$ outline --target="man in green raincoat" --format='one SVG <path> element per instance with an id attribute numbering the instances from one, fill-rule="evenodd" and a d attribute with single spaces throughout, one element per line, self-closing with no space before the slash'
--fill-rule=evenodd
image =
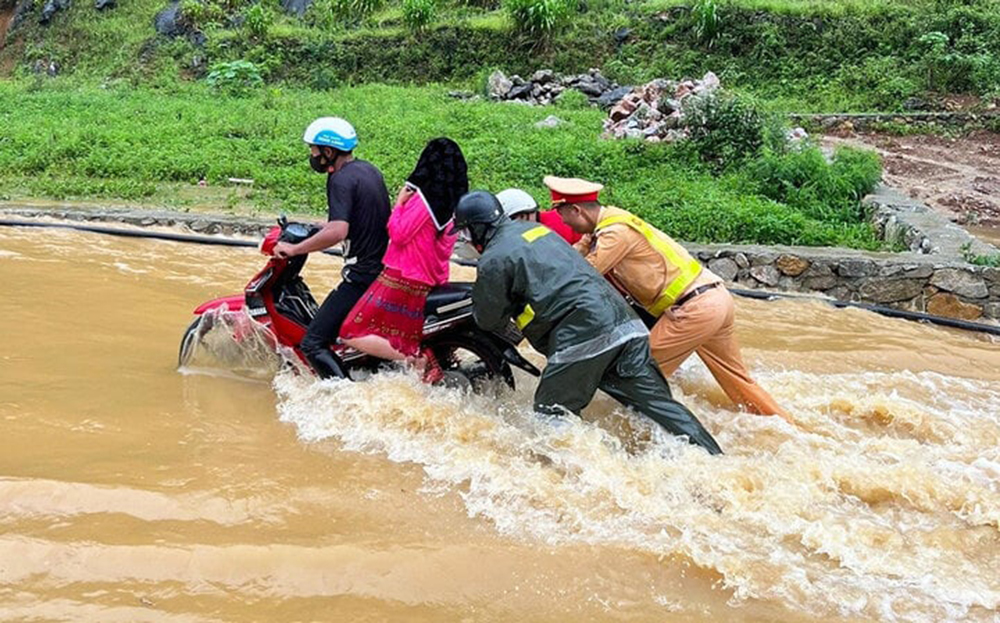
<path id="1" fill-rule="evenodd" d="M 481 253 L 473 295 L 475 321 L 486 330 L 500 330 L 513 318 L 533 347 L 549 358 L 534 397 L 536 411 L 558 415 L 565 409 L 577 414 L 590 403 L 597 389 L 601 389 L 619 401 L 651 418 L 671 433 L 684 436 L 714 455 L 722 452 L 712 436 L 688 409 L 673 399 L 667 383 L 650 355 L 647 329 L 618 293 L 568 244 L 546 227 L 533 223 L 513 221 L 506 217 L 498 200 L 485 190 L 465 194 L 456 207 L 454 230 L 467 229 L 474 247 Z"/>

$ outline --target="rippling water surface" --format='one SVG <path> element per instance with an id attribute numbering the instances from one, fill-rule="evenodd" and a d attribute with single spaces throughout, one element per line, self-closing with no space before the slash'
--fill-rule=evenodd
<path id="1" fill-rule="evenodd" d="M 548 621 L 999 620 L 1000 595 L 1000 345 L 985 338 L 807 302 L 739 302 L 739 335 L 756 377 L 792 414 L 796 424 L 735 412 L 699 362 L 688 362 L 671 381 L 677 394 L 698 414 L 728 453 L 716 458 L 661 434 L 603 397 L 566 426 L 541 423 L 529 413 L 532 379 L 519 375 L 520 389 L 493 400 L 422 385 L 409 375 L 389 372 L 363 383 L 323 382 L 281 373 L 265 357 L 253 360 L 255 375 L 202 365 L 176 371 L 177 342 L 200 301 L 239 290 L 263 261 L 254 251 L 113 238 L 70 232 L 0 229 L 0 313 L 0 620 L 201 621 L 268 620 Z M 312 258 L 305 277 L 321 296 L 337 279 L 334 259 Z"/>

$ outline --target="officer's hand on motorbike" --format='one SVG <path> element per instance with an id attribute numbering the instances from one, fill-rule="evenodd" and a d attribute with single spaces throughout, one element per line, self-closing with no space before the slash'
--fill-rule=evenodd
<path id="1" fill-rule="evenodd" d="M 284 259 L 297 255 L 296 246 L 290 243 L 284 242 L 277 242 L 273 249 L 273 256 Z"/>

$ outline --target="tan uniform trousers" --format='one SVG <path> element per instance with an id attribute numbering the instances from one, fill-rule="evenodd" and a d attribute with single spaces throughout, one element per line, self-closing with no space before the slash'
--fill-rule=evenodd
<path id="1" fill-rule="evenodd" d="M 750 412 L 768 415 L 785 415 L 783 411 L 769 394 L 751 378 L 742 360 L 734 330 L 735 308 L 732 296 L 726 288 L 721 285 L 698 295 L 661 316 L 651 331 L 650 340 L 652 354 L 665 376 L 670 376 L 693 352 L 697 353 L 730 399 Z"/>

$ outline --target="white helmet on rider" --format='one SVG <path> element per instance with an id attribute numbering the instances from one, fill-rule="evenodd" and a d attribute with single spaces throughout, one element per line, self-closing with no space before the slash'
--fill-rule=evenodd
<path id="1" fill-rule="evenodd" d="M 336 117 L 322 117 L 312 122 L 305 131 L 303 138 L 304 142 L 310 145 L 330 147 L 343 152 L 349 152 L 353 150 L 358 142 L 357 134 L 353 126 L 344 119 Z"/>
<path id="2" fill-rule="evenodd" d="M 523 190 L 515 188 L 509 188 L 498 193 L 495 197 L 499 200 L 504 212 L 508 217 L 513 218 L 519 214 L 537 211 L 538 207 L 537 203 L 532 196 Z"/>

